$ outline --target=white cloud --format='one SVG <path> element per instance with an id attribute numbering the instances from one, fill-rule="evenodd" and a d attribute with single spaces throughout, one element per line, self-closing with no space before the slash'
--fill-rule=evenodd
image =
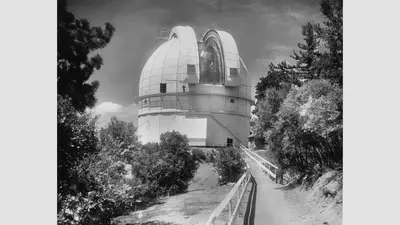
<path id="1" fill-rule="evenodd" d="M 93 109 L 94 112 L 101 115 L 107 113 L 113 113 L 120 112 L 123 107 L 124 106 L 115 103 L 109 102 L 104 102 L 100 104 Z"/>
<path id="2" fill-rule="evenodd" d="M 100 117 L 98 121 L 98 126 L 101 127 L 107 125 L 110 120 L 113 116 L 115 116 L 119 119 L 128 122 L 132 122 L 135 126 L 137 125 L 137 121 L 138 109 L 137 105 L 134 103 L 133 104 L 124 106 L 122 105 L 110 102 L 104 102 L 96 106 L 92 111 L 96 114 L 100 116 Z"/>

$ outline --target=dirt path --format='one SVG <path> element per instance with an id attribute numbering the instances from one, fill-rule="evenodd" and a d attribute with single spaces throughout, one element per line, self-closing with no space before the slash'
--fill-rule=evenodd
<path id="1" fill-rule="evenodd" d="M 254 177 L 257 183 L 256 209 L 255 218 L 255 225 L 264 225 L 262 224 L 277 225 L 283 224 L 290 225 L 342 225 L 341 200 L 342 191 L 340 191 L 335 198 L 323 197 L 323 189 L 328 186 L 334 184 L 334 182 L 328 182 L 330 174 L 323 175 L 311 190 L 305 191 L 300 188 L 286 189 L 281 185 L 275 183 L 268 175 L 263 172 L 257 163 L 250 159 L 246 159 L 250 167 L 250 171 Z"/>
<path id="2" fill-rule="evenodd" d="M 255 225 L 262 225 L 266 224 L 271 225 L 277 225 L 298 224 L 296 223 L 291 223 L 290 218 L 293 218 L 292 213 L 283 193 L 280 189 L 281 185 L 277 184 L 268 177 L 259 167 L 257 163 L 250 159 L 247 159 L 247 161 L 250 166 L 250 171 L 257 183 L 256 207 L 255 216 Z"/>
<path id="3" fill-rule="evenodd" d="M 131 215 L 118 217 L 121 222 L 118 224 L 135 225 L 162 225 L 160 224 L 176 225 L 180 224 L 185 225 L 198 225 L 203 224 L 207 221 L 209 216 L 212 212 L 231 190 L 232 186 L 226 185 L 220 187 L 216 187 L 218 178 L 211 164 L 201 164 L 189 188 L 187 193 L 182 194 L 163 199 L 159 203 L 144 210 L 134 212 Z"/>

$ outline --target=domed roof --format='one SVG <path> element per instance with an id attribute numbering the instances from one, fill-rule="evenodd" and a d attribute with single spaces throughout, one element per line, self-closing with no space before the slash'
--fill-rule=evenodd
<path id="1" fill-rule="evenodd" d="M 196 35 L 192 27 L 186 26 L 176 26 L 172 30 L 167 41 L 157 48 L 147 61 L 141 73 L 139 88 L 139 96 L 143 96 L 160 93 L 161 83 L 167 83 L 166 88 L 166 93 L 180 92 L 182 87 L 185 83 L 218 84 L 222 84 L 226 86 L 233 86 L 247 88 L 246 91 L 250 93 L 250 78 L 247 69 L 244 64 L 239 55 L 237 46 L 233 37 L 228 32 L 211 29 L 204 34 L 201 43 L 197 41 Z"/>
<path id="2" fill-rule="evenodd" d="M 187 64 L 194 65 L 197 77 L 198 77 L 199 69 L 198 49 L 196 37 L 194 30 L 188 26 L 177 26 L 171 31 L 169 39 L 159 47 L 156 50 L 150 57 L 145 64 L 140 77 L 139 96 L 159 93 L 159 89 L 160 83 L 176 82 L 180 82 L 187 78 Z M 175 85 L 169 85 L 167 92 L 174 92 Z"/>

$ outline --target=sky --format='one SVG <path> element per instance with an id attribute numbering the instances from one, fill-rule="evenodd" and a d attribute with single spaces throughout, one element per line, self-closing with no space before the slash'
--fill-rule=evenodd
<path id="1" fill-rule="evenodd" d="M 140 74 L 145 62 L 156 48 L 163 43 L 156 37 L 160 35 L 161 28 L 170 29 L 177 25 L 188 25 L 193 27 L 199 40 L 207 29 L 215 28 L 229 32 L 233 37 L 238 45 L 239 53 L 246 65 L 252 78 L 252 97 L 255 92 L 255 86 L 261 77 L 265 76 L 268 71 L 268 66 L 271 62 L 276 63 L 286 60 L 291 63 L 290 56 L 294 50 L 298 50 L 297 43 L 302 42 L 301 25 L 310 21 L 321 22 L 323 17 L 319 10 L 318 0 L 68 0 L 69 10 L 78 18 L 85 18 L 94 26 L 104 26 L 105 22 L 110 22 L 116 30 L 111 41 L 105 48 L 97 51 L 103 58 L 104 65 L 92 75 L 90 80 L 97 80 L 101 83 L 96 95 L 98 102 L 93 111 L 100 115 L 100 124 L 105 124 L 114 115 L 121 119 L 137 125 L 137 107 L 134 102 L 138 94 Z"/>

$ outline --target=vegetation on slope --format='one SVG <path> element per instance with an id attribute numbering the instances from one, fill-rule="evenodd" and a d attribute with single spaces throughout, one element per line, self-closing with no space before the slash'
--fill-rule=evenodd
<path id="1" fill-rule="evenodd" d="M 97 81 L 87 82 L 94 71 L 99 69 L 104 62 L 99 54 L 92 54 L 97 50 L 103 48 L 111 41 L 115 28 L 107 22 L 104 28 L 91 26 L 87 20 L 77 18 L 67 10 L 66 1 L 58 0 L 58 10 L 57 33 L 58 38 L 57 61 L 57 127 L 58 131 L 57 138 L 57 180 L 58 224 L 70 225 L 75 224 L 111 224 L 111 218 L 124 214 L 140 202 L 146 202 L 158 197 L 181 192 L 187 189 L 189 182 L 193 177 L 198 166 L 198 162 L 190 155 L 187 137 L 175 131 L 162 134 L 160 143 L 142 146 L 137 142 L 136 129 L 133 124 L 121 121 L 114 117 L 106 127 L 100 130 L 96 129 L 97 117 L 85 109 L 94 107 L 96 100 L 95 93 L 99 85 Z"/>
<path id="2" fill-rule="evenodd" d="M 285 61 L 278 64 L 270 64 L 270 70 L 266 77 L 262 77 L 256 87 L 256 107 L 254 111 L 258 118 L 253 123 L 253 128 L 258 134 L 262 134 L 268 147 L 274 154 L 278 164 L 285 170 L 297 174 L 300 178 L 312 175 L 319 175 L 328 170 L 341 170 L 343 153 L 342 144 L 343 135 L 342 120 L 343 116 L 342 81 L 343 76 L 342 65 L 342 39 L 343 25 L 341 0 L 322 0 L 320 4 L 321 11 L 325 18 L 323 24 L 310 22 L 302 26 L 302 33 L 305 43 L 299 43 L 300 52 L 294 51 L 292 58 L 296 61 L 295 65 L 290 65 Z M 320 44 L 324 44 L 326 51 L 321 51 Z"/>

